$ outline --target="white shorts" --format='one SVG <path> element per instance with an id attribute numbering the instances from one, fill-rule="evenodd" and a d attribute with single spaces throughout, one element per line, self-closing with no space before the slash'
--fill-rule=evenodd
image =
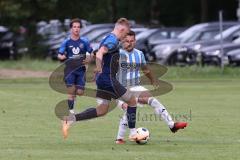
<path id="1" fill-rule="evenodd" d="M 147 91 L 148 91 L 148 89 L 142 86 L 134 86 L 126 88 L 131 92 L 131 95 L 136 97 L 137 100 L 138 98 L 142 92 Z M 118 107 L 121 109 L 122 109 L 122 104 L 125 103 L 121 100 L 116 100 L 117 106 Z M 139 103 L 137 103 L 138 108 L 139 107 L 143 107 L 143 105 Z"/>
<path id="2" fill-rule="evenodd" d="M 138 98 L 142 92 L 147 91 L 149 90 L 142 86 L 134 86 L 129 88 L 128 88 L 133 94 L 136 98 Z"/>

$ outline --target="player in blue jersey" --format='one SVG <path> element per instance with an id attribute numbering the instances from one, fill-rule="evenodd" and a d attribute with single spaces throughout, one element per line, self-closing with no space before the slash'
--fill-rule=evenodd
<path id="1" fill-rule="evenodd" d="M 98 106 L 95 108 L 90 108 L 78 114 L 72 115 L 66 117 L 63 123 L 62 130 L 64 138 L 68 137 L 68 130 L 70 126 L 73 122 L 78 121 L 89 119 L 102 116 L 108 112 L 110 105 L 111 99 L 121 99 L 128 104 L 127 112 L 128 116 L 128 126 L 130 130 L 129 140 L 133 141 L 137 139 L 135 126 L 136 116 L 136 99 L 131 92 L 126 89 L 125 87 L 120 84 L 116 78 L 116 74 L 118 70 L 119 60 L 119 41 L 123 40 L 129 31 L 130 28 L 128 20 L 124 18 L 120 18 L 116 23 L 113 31 L 106 36 L 102 41 L 100 45 L 99 49 L 96 54 L 96 65 L 95 72 L 97 75 L 96 83 L 97 85 L 97 92 L 96 94 Z"/>
<path id="2" fill-rule="evenodd" d="M 74 113 L 74 102 L 77 94 L 78 95 L 80 96 L 84 94 L 85 80 L 85 74 L 86 68 L 85 64 L 89 63 L 90 57 L 90 53 L 92 52 L 92 48 L 90 46 L 89 42 L 86 38 L 82 37 L 80 37 L 80 27 L 81 23 L 80 19 L 73 19 L 70 24 L 71 36 L 64 40 L 64 41 L 61 45 L 60 49 L 59 50 L 58 59 L 65 62 L 64 79 L 67 87 L 68 99 L 68 105 L 70 113 Z"/>
<path id="3" fill-rule="evenodd" d="M 142 70 L 145 75 L 149 79 L 151 84 L 157 86 L 158 84 L 151 71 L 148 67 L 143 53 L 141 51 L 134 48 L 136 43 L 135 37 L 135 33 L 132 31 L 130 31 L 124 40 L 123 45 L 123 49 L 120 49 L 119 68 L 117 75 L 119 82 L 125 87 L 132 91 L 136 97 L 138 103 L 143 104 L 147 104 L 153 108 L 155 112 L 155 114 L 160 116 L 166 123 L 172 132 L 175 133 L 179 129 L 183 129 L 188 124 L 184 122 L 174 122 L 164 106 L 159 102 L 156 98 L 152 97 L 150 93 L 145 87 L 141 86 L 140 76 L 140 70 Z M 126 110 L 128 106 L 127 104 L 120 100 L 118 102 L 118 107 L 124 110 L 124 115 L 120 120 L 118 133 L 116 141 L 116 144 L 125 144 L 124 137 L 126 132 L 128 123 L 127 122 L 127 115 Z"/>

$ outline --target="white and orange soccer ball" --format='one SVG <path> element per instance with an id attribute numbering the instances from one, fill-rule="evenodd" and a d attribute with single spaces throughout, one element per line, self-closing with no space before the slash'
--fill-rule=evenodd
<path id="1" fill-rule="evenodd" d="M 150 137 L 150 133 L 148 129 L 143 127 L 141 127 L 137 129 L 137 139 L 136 143 L 139 144 L 145 144 L 149 141 Z"/>

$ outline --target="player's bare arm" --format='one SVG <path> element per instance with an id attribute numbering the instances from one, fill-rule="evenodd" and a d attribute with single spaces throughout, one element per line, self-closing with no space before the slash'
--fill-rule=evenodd
<path id="1" fill-rule="evenodd" d="M 63 54 L 58 54 L 58 59 L 61 61 L 65 60 L 67 58 L 65 54 L 61 55 Z"/>
<path id="2" fill-rule="evenodd" d="M 94 71 L 96 73 L 101 73 L 102 71 L 102 61 L 103 55 L 105 55 L 108 51 L 108 49 L 104 46 L 103 46 L 97 51 L 96 56 L 96 67 Z"/>
<path id="3" fill-rule="evenodd" d="M 90 63 L 93 59 L 92 55 L 90 55 L 92 54 L 87 52 L 86 54 L 86 58 L 83 60 L 83 64 L 86 65 Z"/>
<path id="4" fill-rule="evenodd" d="M 143 65 L 141 68 L 145 76 L 149 79 L 151 84 L 155 87 L 159 87 L 159 83 L 158 79 L 154 77 L 152 72 L 150 68 L 149 69 L 148 65 Z"/>

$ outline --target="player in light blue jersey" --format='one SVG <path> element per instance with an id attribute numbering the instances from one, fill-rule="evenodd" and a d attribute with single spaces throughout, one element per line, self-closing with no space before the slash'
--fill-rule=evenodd
<path id="1" fill-rule="evenodd" d="M 120 56 L 119 60 L 120 64 L 119 69 L 120 69 L 117 75 L 118 81 L 125 87 L 136 86 L 140 84 L 140 73 L 141 67 L 147 66 L 146 65 L 146 61 L 144 55 L 141 51 L 134 48 L 131 51 L 131 52 L 126 51 L 128 50 L 120 49 Z M 126 45 L 127 43 L 128 42 L 124 43 Z M 126 39 L 127 41 L 127 38 Z"/>
<path id="2" fill-rule="evenodd" d="M 142 70 L 145 75 L 149 78 L 151 84 L 157 86 L 158 82 L 153 76 L 151 70 L 147 66 L 146 61 L 144 55 L 141 51 L 134 48 L 136 42 L 135 37 L 135 33 L 132 31 L 130 31 L 124 40 L 123 45 L 123 49 L 120 50 L 119 66 L 119 70 L 117 74 L 118 79 L 120 83 L 134 93 L 138 103 L 143 104 L 147 104 L 151 106 L 154 110 L 156 114 L 160 116 L 166 123 L 174 134 L 178 129 L 182 129 L 186 127 L 188 123 L 182 122 L 174 122 L 164 106 L 155 98 L 151 96 L 150 92 L 144 87 L 139 84 L 141 84 L 140 77 L 140 70 Z M 117 106 L 124 110 L 124 114 L 120 121 L 119 125 L 118 136 L 117 134 L 116 144 L 125 144 L 124 137 L 128 124 L 126 110 L 128 106 L 123 101 L 119 100 Z"/>
<path id="3" fill-rule="evenodd" d="M 91 48 L 87 38 L 83 37 L 80 37 L 80 23 L 81 25 L 80 19 L 73 19 L 70 24 L 71 31 L 71 35 L 62 43 L 60 48 L 59 50 L 58 59 L 61 61 L 65 61 L 64 78 L 67 87 L 68 97 L 68 105 L 70 113 L 74 113 L 74 102 L 77 94 L 80 96 L 84 94 L 85 80 L 85 75 L 86 69 L 85 64 L 89 63 L 90 57 L 90 53 L 91 53 L 93 49 Z"/>

